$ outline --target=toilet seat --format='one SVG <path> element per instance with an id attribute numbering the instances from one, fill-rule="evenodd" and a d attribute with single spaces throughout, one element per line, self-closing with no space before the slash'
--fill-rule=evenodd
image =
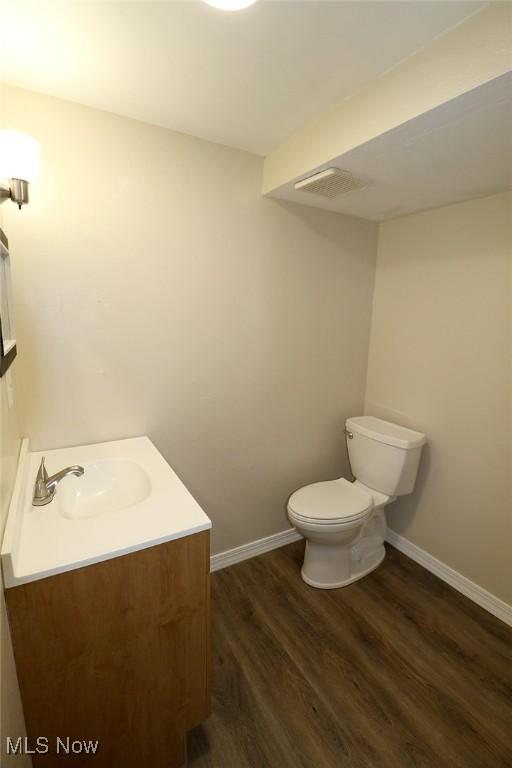
<path id="1" fill-rule="evenodd" d="M 300 521 L 317 525 L 332 525 L 353 522 L 365 517 L 372 508 L 374 503 L 371 495 L 344 478 L 336 479 L 338 480 L 315 483 L 304 487 L 293 493 L 288 502 L 288 510 L 293 517 Z"/>

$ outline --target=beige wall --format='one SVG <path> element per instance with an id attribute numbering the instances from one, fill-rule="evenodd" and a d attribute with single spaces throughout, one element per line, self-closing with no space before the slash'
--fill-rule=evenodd
<path id="1" fill-rule="evenodd" d="M 37 449 L 148 433 L 206 511 L 214 525 L 214 551 L 221 551 L 287 528 L 284 507 L 288 494 L 303 483 L 348 472 L 342 434 L 344 417 L 362 411 L 377 240 L 375 223 L 261 199 L 262 158 L 95 110 L 16 89 L 4 88 L 7 125 L 35 136 L 41 143 L 42 169 L 29 206 L 20 213 L 11 205 L 5 216 L 15 255 L 14 276 L 20 355 L 18 376 L 23 430 Z"/>
<path id="2" fill-rule="evenodd" d="M 426 431 L 429 443 L 422 461 L 417 488 L 413 495 L 400 499 L 388 509 L 389 527 L 502 599 L 512 604 L 512 485 L 509 479 L 512 467 L 512 193 L 507 193 L 406 217 L 382 224 L 380 230 L 365 410 Z"/>

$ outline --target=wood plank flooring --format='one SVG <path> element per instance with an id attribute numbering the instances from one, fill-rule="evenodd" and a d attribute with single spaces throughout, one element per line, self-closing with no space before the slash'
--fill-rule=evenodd
<path id="1" fill-rule="evenodd" d="M 188 768 L 512 768 L 512 630 L 390 546 L 385 561 L 374 573 L 345 589 L 326 591 L 311 589 L 299 577 L 304 543 L 299 542 L 213 574 L 213 716 L 188 736 Z"/>

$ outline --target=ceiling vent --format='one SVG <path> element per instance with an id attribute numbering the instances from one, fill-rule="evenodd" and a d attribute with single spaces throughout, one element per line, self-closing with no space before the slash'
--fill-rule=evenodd
<path id="1" fill-rule="evenodd" d="M 367 183 L 356 178 L 346 171 L 335 168 L 329 168 L 295 183 L 295 190 L 305 192 L 313 193 L 323 197 L 332 198 L 359 189 L 366 187 Z"/>

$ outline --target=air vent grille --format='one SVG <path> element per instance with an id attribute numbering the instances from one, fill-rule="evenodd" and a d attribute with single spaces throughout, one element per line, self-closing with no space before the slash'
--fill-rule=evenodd
<path id="1" fill-rule="evenodd" d="M 359 189 L 366 187 L 367 183 L 355 177 L 347 171 L 335 168 L 330 168 L 295 183 L 295 190 L 316 194 L 324 197 L 331 198 Z"/>

